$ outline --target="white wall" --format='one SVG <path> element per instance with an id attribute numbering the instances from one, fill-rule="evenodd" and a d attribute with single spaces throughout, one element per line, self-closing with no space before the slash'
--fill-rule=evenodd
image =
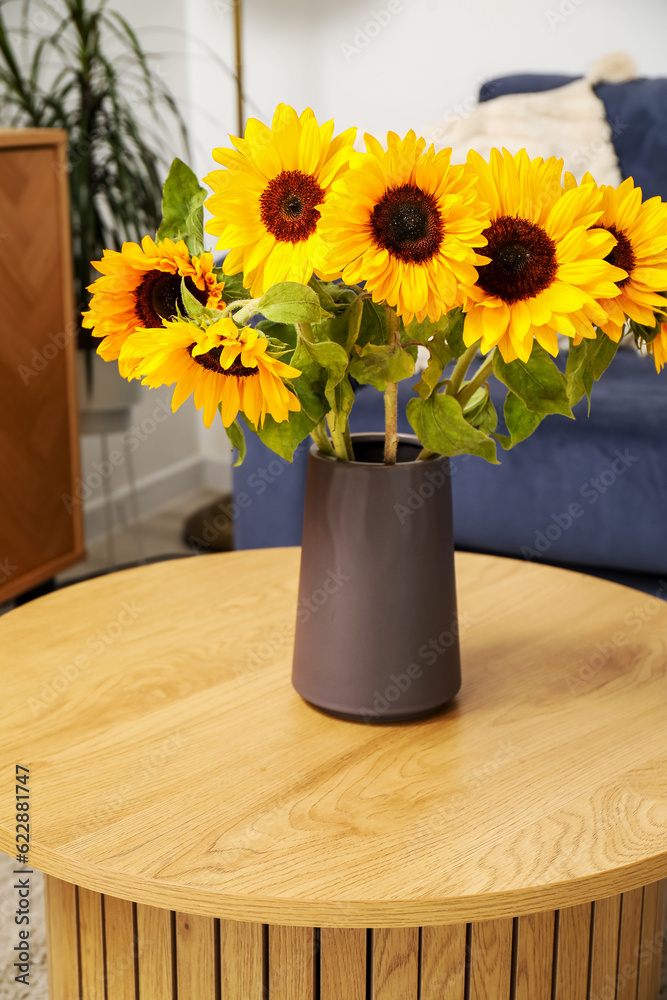
<path id="1" fill-rule="evenodd" d="M 494 0 L 281 0 L 245 0 L 246 82 L 249 95 L 268 115 L 280 99 L 299 107 L 310 104 L 322 120 L 334 116 L 340 129 L 353 124 L 382 136 L 389 128 L 403 133 L 412 127 L 421 132 L 476 94 L 483 80 L 514 71 L 549 71 L 580 74 L 601 54 L 624 48 L 635 58 L 641 73 L 649 76 L 667 73 L 664 39 L 667 35 L 667 4 L 662 0 Z"/>

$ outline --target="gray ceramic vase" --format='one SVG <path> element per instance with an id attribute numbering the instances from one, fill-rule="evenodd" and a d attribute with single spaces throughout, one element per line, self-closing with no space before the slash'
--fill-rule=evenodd
<path id="1" fill-rule="evenodd" d="M 396 466 L 383 465 L 383 434 L 353 435 L 356 462 L 345 463 L 325 456 L 313 445 L 308 460 L 303 539 L 292 681 L 296 690 L 306 701 L 328 713 L 365 722 L 395 722 L 429 714 L 446 705 L 459 692 L 461 680 L 455 582 L 450 466 L 447 458 L 415 461 L 422 447 L 415 436 L 400 435 Z"/>

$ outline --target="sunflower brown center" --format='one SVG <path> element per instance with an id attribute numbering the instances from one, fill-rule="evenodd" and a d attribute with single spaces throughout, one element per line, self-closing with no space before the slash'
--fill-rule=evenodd
<path id="1" fill-rule="evenodd" d="M 256 376 L 259 372 L 258 367 L 251 368 L 242 365 L 237 358 L 229 368 L 225 369 L 220 366 L 220 358 L 223 348 L 219 347 L 212 348 L 210 351 L 202 355 L 193 356 L 192 351 L 197 344 L 193 343 L 187 349 L 189 355 L 195 362 L 208 371 L 228 376 L 245 377 Z"/>
<path id="2" fill-rule="evenodd" d="M 628 273 L 628 277 L 616 282 L 618 288 L 623 288 L 630 280 L 631 273 L 636 263 L 636 257 L 630 241 L 623 230 L 618 230 L 615 226 L 611 225 L 604 228 L 616 238 L 617 244 L 604 259 L 611 264 L 624 270 Z"/>
<path id="3" fill-rule="evenodd" d="M 405 184 L 386 191 L 378 203 L 374 206 L 370 221 L 372 233 L 376 244 L 405 262 L 422 263 L 430 259 L 439 251 L 444 235 L 444 229 L 436 201 L 432 196 L 414 185 Z"/>
<path id="4" fill-rule="evenodd" d="M 549 287 L 555 278 L 557 270 L 556 247 L 543 228 L 520 217 L 500 216 L 483 233 L 489 243 L 479 251 L 490 259 L 490 263 L 479 267 L 478 285 L 488 294 L 497 297 L 509 304 L 530 298 Z"/>
<path id="5" fill-rule="evenodd" d="M 325 193 L 312 176 L 297 170 L 283 172 L 271 180 L 260 197 L 260 213 L 262 221 L 267 230 L 279 241 L 297 243 L 306 239 L 315 231 L 320 215 L 315 206 L 322 203 Z"/>
<path id="6" fill-rule="evenodd" d="M 135 292 L 135 312 L 143 328 L 158 328 L 162 326 L 162 319 L 171 319 L 177 316 L 179 311 L 185 315 L 186 310 L 181 297 L 181 276 L 157 271 L 147 272 Z M 208 291 L 198 289 L 190 277 L 186 277 L 185 282 L 188 289 L 202 305 L 206 305 L 208 298 Z"/>

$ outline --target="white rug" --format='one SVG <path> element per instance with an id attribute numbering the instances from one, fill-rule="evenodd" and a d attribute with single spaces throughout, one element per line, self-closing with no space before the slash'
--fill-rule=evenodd
<path id="1" fill-rule="evenodd" d="M 13 888 L 15 876 L 11 873 L 16 863 L 0 853 L 0 1000 L 48 1000 L 46 969 L 45 926 L 43 895 L 43 881 L 39 872 L 30 876 L 31 899 L 30 948 L 32 955 L 31 964 L 30 987 L 14 982 L 13 947 L 19 943 L 17 935 L 18 928 L 14 921 L 14 913 L 16 909 L 17 891 Z M 663 956 L 662 985 L 660 1000 L 667 1000 L 667 948 Z"/>

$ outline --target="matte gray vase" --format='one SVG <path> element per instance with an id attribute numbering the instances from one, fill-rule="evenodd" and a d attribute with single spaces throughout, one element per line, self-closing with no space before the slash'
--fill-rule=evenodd
<path id="1" fill-rule="evenodd" d="M 415 436 L 400 435 L 396 466 L 383 465 L 383 434 L 352 435 L 357 461 L 346 463 L 323 455 L 314 445 L 309 454 L 292 682 L 297 692 L 309 703 L 329 713 L 366 722 L 385 722 L 406 720 L 432 712 L 447 704 L 460 689 L 461 681 L 455 582 L 450 466 L 447 458 L 415 461 L 422 447 Z"/>

